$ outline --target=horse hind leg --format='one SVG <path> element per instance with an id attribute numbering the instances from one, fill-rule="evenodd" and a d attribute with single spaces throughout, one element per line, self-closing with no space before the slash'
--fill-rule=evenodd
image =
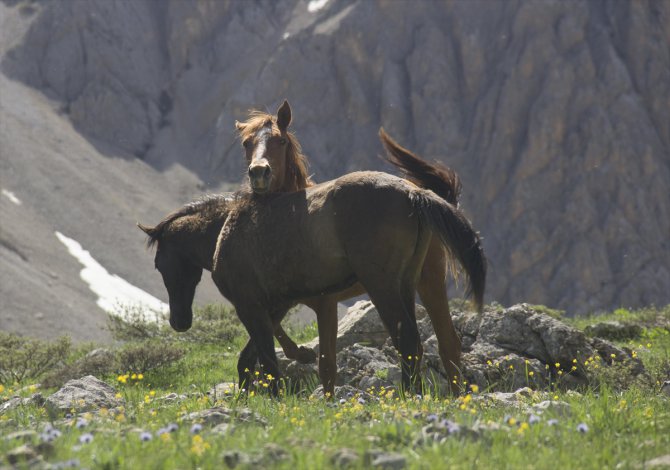
<path id="1" fill-rule="evenodd" d="M 461 353 L 461 341 L 456 332 L 449 310 L 446 281 L 447 261 L 445 251 L 437 239 L 433 237 L 421 272 L 421 276 L 417 288 L 423 304 L 427 311 L 436 335 L 440 357 L 448 378 L 451 394 L 458 394 L 461 383 L 460 365 Z"/>
<path id="2" fill-rule="evenodd" d="M 242 350 L 238 360 L 237 367 L 239 382 L 239 391 L 248 391 L 253 380 L 253 375 L 256 365 L 258 359 L 258 355 L 253 341 L 250 338 L 249 340 Z"/>

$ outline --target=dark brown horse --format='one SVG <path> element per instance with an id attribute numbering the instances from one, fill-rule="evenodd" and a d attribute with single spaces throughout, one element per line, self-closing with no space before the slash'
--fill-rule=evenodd
<path id="1" fill-rule="evenodd" d="M 284 102 L 275 116 L 265 113 L 254 111 L 246 122 L 236 124 L 244 147 L 249 168 L 249 178 L 252 189 L 259 194 L 296 191 L 314 185 L 307 175 L 307 164 L 298 141 L 288 129 L 292 112 L 288 102 Z M 449 378 L 452 391 L 456 392 L 460 366 L 461 344 L 451 320 L 446 289 L 446 278 L 449 256 L 439 239 L 435 236 L 431 241 L 422 268 L 417 288 L 434 328 L 442 361 Z M 388 153 L 388 160 L 403 171 L 407 179 L 421 187 L 431 190 L 456 207 L 461 189 L 460 181 L 454 171 L 440 164 L 429 163 L 398 145 L 381 129 L 380 137 Z M 332 391 L 335 380 L 335 364 L 337 309 L 337 302 L 362 294 L 366 289 L 358 283 L 342 292 L 307 299 L 302 302 L 316 312 L 318 320 L 320 345 L 319 372 L 326 391 Z"/>
<path id="2" fill-rule="evenodd" d="M 251 339 L 241 354 L 238 366 L 241 387 L 251 382 L 250 373 L 258 360 L 265 373 L 275 377 L 280 376 L 273 344 L 273 331 L 291 306 L 307 298 L 339 292 L 360 281 L 374 303 L 401 357 L 403 387 L 418 386 L 417 375 L 422 353 L 415 317 L 415 291 L 432 237 L 439 239 L 449 254 L 460 264 L 468 278 L 477 308 L 481 309 L 486 275 L 486 264 L 478 234 L 459 210 L 434 194 L 398 177 L 378 172 L 356 172 L 300 191 L 259 196 L 252 193 L 238 198 L 221 231 L 214 257 L 212 278 L 223 295 L 232 302 Z M 275 382 L 271 391 L 278 393 Z M 183 322 L 188 325 L 192 319 L 186 318 Z"/>
<path id="3" fill-rule="evenodd" d="M 169 295 L 170 311 L 170 324 L 177 331 L 187 331 L 191 326 L 193 298 L 203 270 L 211 271 L 213 257 L 218 236 L 229 213 L 229 208 L 233 200 L 233 194 L 226 195 L 213 195 L 188 204 L 167 216 L 154 227 L 137 224 L 149 237 L 149 246 L 156 246 L 155 265 L 161 274 Z M 305 363 L 313 362 L 317 355 L 310 349 L 296 345 L 278 324 L 274 333 L 287 357 Z"/>

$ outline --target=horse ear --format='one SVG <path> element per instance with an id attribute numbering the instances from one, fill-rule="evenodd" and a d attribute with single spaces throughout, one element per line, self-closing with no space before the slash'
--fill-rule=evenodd
<path id="1" fill-rule="evenodd" d="M 236 120 L 235 122 L 235 126 L 238 131 L 239 131 L 243 130 L 245 126 L 244 123 L 242 123 Z"/>
<path id="2" fill-rule="evenodd" d="M 137 223 L 137 226 L 146 234 L 150 236 L 151 236 L 154 231 L 154 228 L 152 227 L 146 226 L 140 223 Z"/>
<path id="3" fill-rule="evenodd" d="M 291 109 L 290 105 L 286 99 L 280 107 L 277 112 L 277 124 L 279 128 L 282 133 L 286 131 L 291 121 Z"/>

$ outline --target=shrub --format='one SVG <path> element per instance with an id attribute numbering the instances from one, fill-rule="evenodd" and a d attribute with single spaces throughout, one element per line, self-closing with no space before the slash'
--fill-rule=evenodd
<path id="1" fill-rule="evenodd" d="M 69 338 L 64 336 L 52 341 L 46 341 L 19 336 L 11 333 L 0 332 L 0 383 L 7 383 L 21 382 L 28 379 L 35 379 L 47 371 L 63 363 L 70 353 L 71 347 L 71 342 Z"/>
<path id="2" fill-rule="evenodd" d="M 117 357 L 117 372 L 132 372 L 141 373 L 164 366 L 169 365 L 179 360 L 185 355 L 185 351 L 181 348 L 169 343 L 151 341 L 142 343 L 129 345 L 118 352 Z"/>

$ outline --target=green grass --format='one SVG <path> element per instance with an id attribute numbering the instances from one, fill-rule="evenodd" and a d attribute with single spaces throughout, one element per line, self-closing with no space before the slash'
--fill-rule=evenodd
<path id="1" fill-rule="evenodd" d="M 235 365 L 238 351 L 247 339 L 242 335 L 220 344 L 178 341 L 178 346 L 186 350 L 185 356 L 176 363 L 144 372 L 142 379 L 128 377 L 123 384 L 116 373 L 100 377 L 115 387 L 126 402 L 124 411 L 116 415 L 108 410 L 76 415 L 70 420 L 57 419 L 54 424 L 62 433 L 43 454 L 46 462 L 55 463 L 77 458 L 81 468 L 224 468 L 224 454 L 236 451 L 244 452 L 254 462 L 247 466 L 300 469 L 331 467 L 331 457 L 341 448 L 350 448 L 361 456 L 354 468 L 365 468 L 364 454 L 376 449 L 403 454 L 408 468 L 629 468 L 642 467 L 644 462 L 670 452 L 670 399 L 659 392 L 661 378 L 669 372 L 670 333 L 662 327 L 650 326 L 635 344 L 623 344 L 633 348 L 650 371 L 651 378 L 633 383 L 622 391 L 617 391 L 616 377 L 609 377 L 596 388 L 580 393 L 557 391 L 536 392 L 522 399 L 527 407 L 547 399 L 568 402 L 569 413 L 547 410 L 536 424 L 529 424 L 530 414 L 519 409 L 492 405 L 477 399 L 478 392 L 469 397 L 425 397 L 421 399 L 402 399 L 385 391 L 373 391 L 378 400 L 362 403 L 354 396 L 341 403 L 330 403 L 300 395 L 284 395 L 278 400 L 259 394 L 249 397 L 232 396 L 215 403 L 205 392 L 218 383 L 237 380 Z M 233 431 L 219 436 L 206 425 L 198 435 L 190 432 L 191 422 L 181 420 L 188 413 L 213 407 L 230 408 L 235 416 L 247 407 L 267 421 L 266 425 L 232 419 Z M 29 404 L 0 415 L 0 436 L 24 429 L 42 432 L 49 419 L 43 408 Z M 441 433 L 441 442 L 421 441 L 422 429 L 446 419 L 461 426 L 460 433 Z M 16 394 L 27 397 L 35 391 L 31 381 L 0 386 L 0 401 Z M 4 455 L 21 443 L 0 438 L 0 455 Z M 173 392 L 188 395 L 184 400 L 168 403 L 160 399 Z M 266 445 L 277 444 L 284 454 L 284 459 L 275 460 Z M 170 423 L 178 423 L 178 431 L 157 436 L 156 432 Z M 152 440 L 144 442 L 139 438 L 142 431 L 152 432 Z M 87 433 L 94 435 L 92 442 L 83 444 L 78 441 Z M 85 418 L 88 424 L 79 430 L 74 424 L 78 418 Z M 577 430 L 582 424 L 589 428 L 585 433 Z M 40 391 L 46 396 L 55 389 Z M 556 419 L 557 423 L 550 426 L 549 419 Z M 636 320 L 632 312 L 629 321 Z"/>

